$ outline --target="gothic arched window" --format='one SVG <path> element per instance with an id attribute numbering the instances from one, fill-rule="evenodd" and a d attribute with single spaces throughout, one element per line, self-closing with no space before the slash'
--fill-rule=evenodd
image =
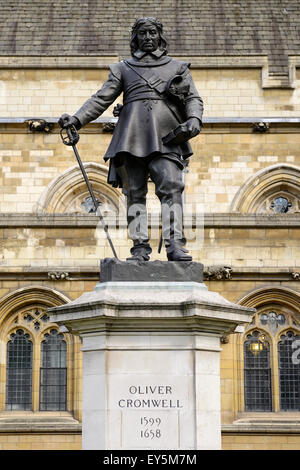
<path id="1" fill-rule="evenodd" d="M 59 334 L 56 329 L 51 329 L 50 332 L 44 335 L 44 339 L 41 344 L 41 356 L 40 379 L 40 411 L 51 410 L 66 410 L 67 386 L 67 379 L 66 356 L 67 350 L 66 343 L 62 334 Z"/>
<path id="2" fill-rule="evenodd" d="M 272 411 L 271 377 L 270 356 L 270 346 L 263 335 L 257 330 L 256 330 L 247 335 L 246 340 L 244 343 L 244 373 L 245 395 L 245 411 Z"/>
<path id="3" fill-rule="evenodd" d="M 278 361 L 280 408 L 283 411 L 300 411 L 300 361 L 297 355 L 299 353 L 300 341 L 300 335 L 295 335 L 293 331 L 287 331 L 286 333 L 280 336 L 280 340 L 278 343 Z"/>
<path id="4" fill-rule="evenodd" d="M 6 362 L 6 389 L 5 406 L 6 410 L 59 411 L 67 411 L 67 343 L 63 334 L 58 332 L 58 327 L 51 323 L 45 307 L 41 305 L 34 305 L 20 311 L 12 316 L 9 323 L 6 349 L 7 353 Z"/>
<path id="5" fill-rule="evenodd" d="M 299 315 L 289 306 L 275 303 L 271 303 L 260 307 L 247 328 L 244 339 L 244 411 L 300 411 L 300 328 Z"/>
<path id="6" fill-rule="evenodd" d="M 32 410 L 32 373 L 33 351 L 33 347 L 30 335 L 26 333 L 21 329 L 17 329 L 16 332 L 10 335 L 10 339 L 7 344 L 7 357 L 6 380 L 6 409 L 11 410 Z"/>

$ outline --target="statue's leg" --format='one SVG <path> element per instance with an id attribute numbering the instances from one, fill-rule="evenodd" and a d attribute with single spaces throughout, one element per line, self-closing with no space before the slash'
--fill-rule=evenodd
<path id="1" fill-rule="evenodd" d="M 155 184 L 156 194 L 161 201 L 162 213 L 162 234 L 166 248 L 168 260 L 173 261 L 191 261 L 192 257 L 186 253 L 189 253 L 184 247 L 186 240 L 184 236 L 183 223 L 183 214 L 182 193 L 184 189 L 184 185 L 182 177 L 182 171 L 175 161 L 169 159 L 162 156 L 152 160 L 149 165 L 149 172 Z"/>
<path id="2" fill-rule="evenodd" d="M 117 169 L 118 173 L 122 180 L 123 186 L 123 192 L 127 198 L 127 220 L 129 236 L 133 241 L 133 246 L 130 251 L 132 255 L 128 260 L 136 260 L 147 261 L 150 259 L 149 255 L 152 251 L 149 243 L 148 222 L 146 206 L 146 197 L 148 189 L 147 185 L 148 175 L 148 170 L 146 162 L 143 158 L 139 158 L 129 155 L 124 158 L 124 164 Z"/>

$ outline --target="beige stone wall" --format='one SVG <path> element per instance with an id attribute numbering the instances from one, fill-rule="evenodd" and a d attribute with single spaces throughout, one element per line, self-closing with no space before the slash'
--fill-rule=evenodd
<path id="1" fill-rule="evenodd" d="M 109 69 L 83 69 L 79 70 L 74 68 L 49 70 L 49 69 L 17 69 L 1 69 L 0 74 L 0 116 L 29 116 L 33 117 L 42 116 L 58 116 L 64 112 L 74 113 L 83 102 L 99 89 L 108 76 Z M 258 68 L 220 68 L 202 69 L 193 68 L 192 72 L 197 88 L 205 103 L 205 115 L 217 117 L 282 116 L 298 116 L 300 111 L 299 78 L 295 81 L 296 89 L 262 89 L 261 85 L 262 77 L 262 71 L 258 64 Z M 112 109 L 108 109 L 104 115 L 110 115 Z M 111 63 L 117 60 L 112 58 Z"/>
<path id="2" fill-rule="evenodd" d="M 217 129 L 207 125 L 200 136 L 191 141 L 194 152 L 186 179 L 187 195 L 187 200 L 192 202 L 201 201 L 204 205 L 204 211 L 210 213 L 229 212 L 235 196 L 243 184 L 261 170 L 275 164 L 283 163 L 300 166 L 300 154 L 299 150 L 300 136 L 295 133 L 288 133 L 282 129 L 278 132 L 272 132 L 272 124 L 270 133 L 262 134 L 252 133 L 250 126 L 242 133 L 235 127 Z"/>
<path id="3" fill-rule="evenodd" d="M 64 433 L 52 434 L 35 433 L 23 434 L 13 434 L 0 434 L 0 450 L 81 450 L 81 434 L 69 434 Z"/>
<path id="4" fill-rule="evenodd" d="M 252 133 L 251 122 L 247 127 L 206 125 L 201 135 L 191 141 L 194 153 L 186 179 L 187 202 L 204 204 L 203 211 L 211 213 L 228 211 L 239 188 L 251 177 L 264 168 L 275 164 L 284 163 L 300 166 L 299 138 L 297 127 L 288 129 L 272 125 L 270 132 L 265 134 Z M 30 134 L 25 126 L 6 125 L 0 125 L 0 212 L 34 212 L 45 188 L 64 171 L 76 164 L 72 149 L 63 145 L 56 130 L 49 134 Z M 8 69 L 0 71 L 1 96 L 0 117 L 57 117 L 63 112 L 74 113 L 91 94 L 99 88 L 107 76 L 108 69 L 60 69 L 56 70 L 40 69 Z M 296 80 L 296 89 L 261 89 L 261 69 L 193 69 L 192 73 L 205 105 L 204 117 L 287 117 L 298 116 L 300 108 L 300 80 Z M 93 161 L 104 165 L 103 156 L 111 138 L 111 134 L 103 134 L 99 126 L 93 125 L 81 130 L 79 149 L 83 162 Z M 112 116 L 112 105 L 103 116 Z"/>
<path id="5" fill-rule="evenodd" d="M 61 269 L 91 266 L 97 268 L 101 258 L 113 256 L 107 241 L 103 236 L 102 227 L 93 228 L 19 228 L 21 227 L 0 229 L 0 234 L 3 247 L 0 257 L 2 269 L 7 268 L 37 267 L 44 268 L 50 271 L 57 267 Z M 243 228 L 234 228 L 224 229 L 215 227 L 205 229 L 203 239 L 188 242 L 188 246 L 195 261 L 201 261 L 207 266 L 221 264 L 225 266 L 251 268 L 282 268 L 287 267 L 296 269 L 299 265 L 299 229 L 291 228 L 279 228 L 276 232 L 272 229 L 264 228 L 259 229 Z M 120 235 L 120 229 L 110 230 L 118 256 L 125 261 L 132 243 L 127 237 L 127 229 L 121 229 L 124 239 Z M 158 239 L 152 241 L 153 253 L 152 259 L 166 260 L 164 249 L 161 254 L 157 254 Z M 201 235 L 204 229 L 200 228 Z M 251 287 L 247 285 L 246 289 Z"/>
<path id="6" fill-rule="evenodd" d="M 222 450 L 280 450 L 299 450 L 300 442 L 300 435 L 297 434 L 293 435 L 287 435 L 283 434 L 271 435 L 263 435 L 259 434 L 255 435 L 248 434 L 238 435 L 232 434 L 228 434 L 222 436 Z"/>
<path id="7" fill-rule="evenodd" d="M 300 136 L 297 132 L 276 131 L 265 134 L 253 133 L 249 125 L 242 133 L 237 130 L 223 127 L 221 129 L 207 125 L 201 135 L 192 140 L 194 154 L 190 162 L 189 171 L 186 175 L 186 202 L 195 208 L 196 202 L 205 213 L 224 213 L 228 212 L 240 187 L 261 170 L 280 163 L 300 167 Z M 57 130 L 50 134 L 30 134 L 24 126 L 0 126 L 0 211 L 5 213 L 10 212 L 40 212 L 44 209 L 38 204 L 46 188 L 65 171 L 77 165 L 72 148 L 63 145 Z M 81 131 L 78 149 L 83 162 L 95 162 L 104 165 L 103 157 L 112 135 L 101 132 L 100 126 L 93 126 Z M 152 198 L 156 198 L 151 188 Z"/>

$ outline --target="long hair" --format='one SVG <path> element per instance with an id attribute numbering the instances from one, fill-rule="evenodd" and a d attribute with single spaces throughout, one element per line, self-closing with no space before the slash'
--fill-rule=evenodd
<path id="1" fill-rule="evenodd" d="M 163 34 L 163 26 L 161 22 L 157 19 L 153 17 L 144 17 L 136 20 L 132 28 L 132 33 L 130 43 L 131 54 L 133 54 L 138 48 L 137 34 L 138 30 L 141 26 L 147 22 L 151 22 L 157 29 L 159 33 L 160 39 L 159 48 L 164 51 L 164 55 L 168 54 L 167 46 L 167 42 Z"/>

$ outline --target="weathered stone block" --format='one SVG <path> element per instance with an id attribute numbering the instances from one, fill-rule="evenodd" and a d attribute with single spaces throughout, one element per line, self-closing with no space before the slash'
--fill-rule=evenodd
<path id="1" fill-rule="evenodd" d="M 115 281 L 154 281 L 152 282 L 166 281 L 170 282 L 175 281 L 179 282 L 182 281 L 203 282 L 203 266 L 201 263 L 193 262 L 180 262 L 158 261 L 158 260 L 151 262 L 121 261 L 114 258 L 106 258 L 101 260 L 100 275 L 100 282 Z"/>

